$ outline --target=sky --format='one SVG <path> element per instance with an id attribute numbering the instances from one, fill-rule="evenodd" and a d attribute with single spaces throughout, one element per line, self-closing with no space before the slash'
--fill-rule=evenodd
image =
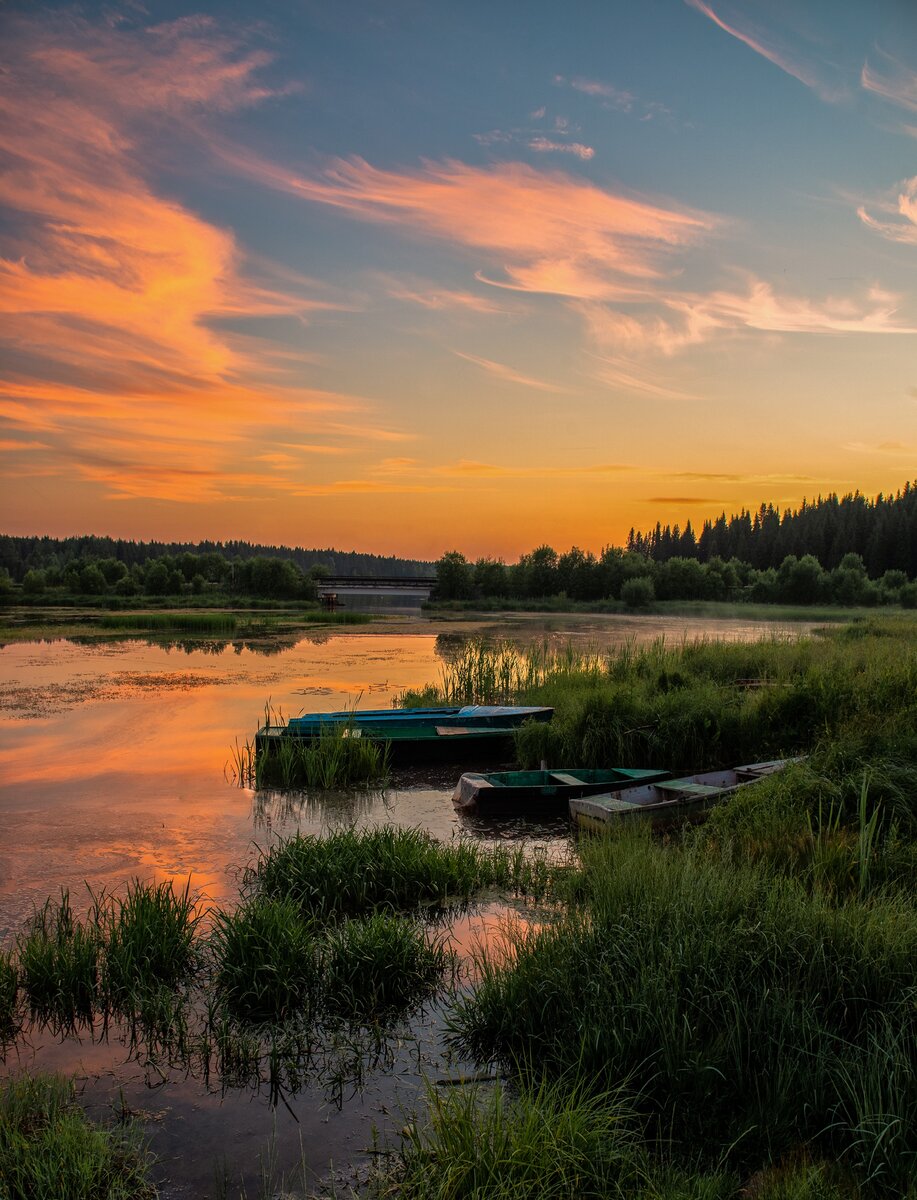
<path id="1" fill-rule="evenodd" d="M 0 532 L 176 540 L 237 539 L 434 558 L 451 549 L 513 560 L 541 543 L 596 551 L 658 521 L 685 524 L 769 502 L 784 508 L 833 491 L 892 492 L 917 475 L 917 12 L 914 0 L 524 0 L 272 0 L 269 4 L 2 4 L 0 19 Z"/>

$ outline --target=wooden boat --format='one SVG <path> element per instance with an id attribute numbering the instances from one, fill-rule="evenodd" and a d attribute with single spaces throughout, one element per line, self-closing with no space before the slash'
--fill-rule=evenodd
<path id="1" fill-rule="evenodd" d="M 310 714 L 289 720 L 286 725 L 266 725 L 256 735 L 257 753 L 272 753 L 285 737 L 309 740 L 339 733 L 343 736 L 365 738 L 387 746 L 392 761 L 405 763 L 430 760 L 460 762 L 470 757 L 488 760 L 498 759 L 510 753 L 514 731 L 526 720 L 548 721 L 554 709 L 541 707 L 465 706 L 441 708 L 413 709 L 355 710 L 324 714 Z"/>
<path id="2" fill-rule="evenodd" d="M 621 768 L 599 769 L 570 768 L 562 770 L 536 770 L 462 774 L 453 795 L 453 803 L 459 811 L 474 809 L 490 813 L 520 808 L 544 810 L 558 808 L 565 812 L 570 799 L 606 792 L 614 787 L 640 783 L 649 783 L 668 778 L 670 773 L 662 770 Z"/>
<path id="3" fill-rule="evenodd" d="M 605 793 L 569 800 L 570 815 L 582 829 L 600 830 L 620 819 L 640 815 L 662 820 L 691 818 L 732 795 L 742 787 L 755 782 L 784 768 L 791 760 L 773 761 L 744 765 L 734 768 L 614 790 Z"/>
<path id="4" fill-rule="evenodd" d="M 327 713 L 312 713 L 289 719 L 285 728 L 290 736 L 312 738 L 332 728 L 345 727 L 350 729 L 386 731 L 411 727 L 512 728 L 527 720 L 549 721 L 553 714 L 553 708 L 543 707 L 466 705 L 423 708 L 360 710 L 349 710 Z"/>

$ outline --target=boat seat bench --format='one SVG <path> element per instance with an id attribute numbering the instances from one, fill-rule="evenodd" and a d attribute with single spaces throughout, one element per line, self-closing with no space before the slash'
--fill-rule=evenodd
<path id="1" fill-rule="evenodd" d="M 570 774 L 562 772 L 550 772 L 550 781 L 568 785 L 578 785 L 582 784 L 582 780 Z"/>

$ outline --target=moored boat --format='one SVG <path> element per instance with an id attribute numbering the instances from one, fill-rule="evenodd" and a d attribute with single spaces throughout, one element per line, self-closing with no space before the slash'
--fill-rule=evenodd
<path id="1" fill-rule="evenodd" d="M 527 720 L 549 721 L 553 714 L 553 709 L 548 707 L 522 706 L 468 705 L 421 708 L 360 710 L 356 709 L 327 713 L 312 713 L 289 719 L 285 728 L 289 736 L 312 738 L 335 727 L 379 731 L 410 727 L 507 728 L 512 728 Z"/>
<path id="2" fill-rule="evenodd" d="M 689 819 L 731 796 L 742 787 L 753 783 L 784 768 L 792 760 L 774 760 L 679 778 L 628 787 L 586 797 L 571 799 L 569 803 L 570 815 L 581 828 L 600 830 L 619 820 L 634 816 L 647 816 L 655 820 Z"/>
<path id="3" fill-rule="evenodd" d="M 526 720 L 548 721 L 554 709 L 542 707 L 463 706 L 419 709 L 352 710 L 330 713 L 315 713 L 291 719 L 284 725 L 266 725 L 256 733 L 256 749 L 259 754 L 275 752 L 284 739 L 314 740 L 326 736 L 358 737 L 386 745 L 392 761 L 406 763 L 429 760 L 460 762 L 472 757 L 491 761 L 510 754 L 514 731 Z"/>
<path id="4" fill-rule="evenodd" d="M 459 780 L 453 795 L 453 803 L 459 811 L 477 809 L 482 812 L 499 812 L 521 808 L 543 810 L 557 808 L 564 810 L 571 799 L 609 791 L 615 787 L 649 783 L 668 778 L 671 773 L 661 770 L 629 768 L 588 769 L 566 768 L 555 770 L 528 770 L 487 773 L 464 773 Z"/>

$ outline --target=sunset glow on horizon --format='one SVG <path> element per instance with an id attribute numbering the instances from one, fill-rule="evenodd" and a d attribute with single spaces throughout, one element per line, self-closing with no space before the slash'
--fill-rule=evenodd
<path id="1" fill-rule="evenodd" d="M 181 6 L 8 4 L 1 15 L 5 65 L 0 77 L 0 347 L 1 533 L 173 540 L 232 539 L 434 558 L 451 548 L 514 559 L 540 542 L 596 550 L 660 521 L 684 524 L 768 502 L 784 507 L 833 491 L 891 492 L 917 474 L 917 9 L 898 0 L 862 5 L 721 0 L 548 4 L 421 4 L 415 0 Z"/>

